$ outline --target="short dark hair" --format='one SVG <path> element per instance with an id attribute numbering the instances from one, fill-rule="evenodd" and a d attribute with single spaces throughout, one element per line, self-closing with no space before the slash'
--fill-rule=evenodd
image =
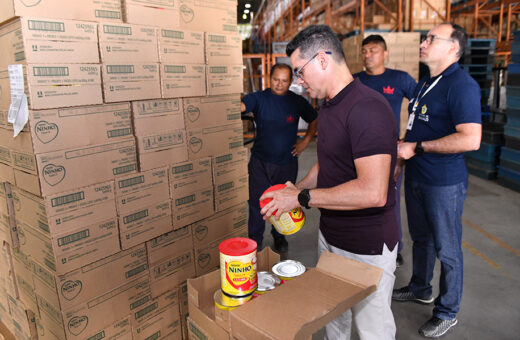
<path id="1" fill-rule="evenodd" d="M 282 69 L 286 68 L 289 72 L 291 80 L 293 76 L 293 71 L 290 65 L 283 63 L 277 63 L 273 65 L 270 70 L 270 77 L 272 77 L 272 76 L 276 70 L 277 69 Z"/>
<path id="2" fill-rule="evenodd" d="M 452 23 L 446 23 L 449 25 L 453 28 L 453 32 L 451 34 L 450 38 L 451 38 L 458 42 L 459 46 L 459 50 L 457 54 L 458 58 L 459 58 L 464 54 L 467 43 L 468 37 L 467 33 L 464 28 L 456 24 Z"/>
<path id="3" fill-rule="evenodd" d="M 290 57 L 296 49 L 300 48 L 300 56 L 303 58 L 310 58 L 315 54 L 323 50 L 332 52 L 332 58 L 337 62 L 345 62 L 345 57 L 342 45 L 336 34 L 332 30 L 328 25 L 312 25 L 307 27 L 296 35 L 288 44 L 286 48 L 286 54 Z"/>
<path id="4" fill-rule="evenodd" d="M 363 40 L 362 42 L 362 46 L 364 46 L 370 43 L 381 44 L 386 52 L 387 48 L 386 42 L 382 36 L 377 34 L 376 34 L 374 35 L 370 35 Z"/>

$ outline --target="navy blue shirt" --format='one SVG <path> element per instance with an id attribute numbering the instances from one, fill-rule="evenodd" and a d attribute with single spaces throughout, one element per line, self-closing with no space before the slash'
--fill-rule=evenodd
<path id="1" fill-rule="evenodd" d="M 321 208 L 320 229 L 328 243 L 341 249 L 358 254 L 373 255 L 381 255 L 384 243 L 391 251 L 398 243 L 398 227 L 394 208 L 396 196 L 393 172 L 396 160 L 397 146 L 397 131 L 387 127 L 395 125 L 395 119 L 389 104 L 382 95 L 362 84 L 359 79 L 355 79 L 335 96 L 321 107 L 318 119 L 318 138 L 317 149 L 319 169 L 317 180 L 317 188 L 331 188 L 357 178 L 355 159 L 381 154 L 391 155 L 391 163 L 388 181 L 388 192 L 385 206 L 356 210 L 332 210 Z"/>
<path id="2" fill-rule="evenodd" d="M 288 90 L 287 94 L 280 96 L 272 93 L 270 89 L 247 94 L 242 100 L 246 107 L 246 112 L 253 112 L 256 125 L 256 136 L 252 151 L 252 155 L 264 161 L 280 165 L 285 165 L 297 159 L 291 155 L 292 148 L 296 143 L 299 119 L 301 117 L 309 124 L 317 118 L 317 113 L 309 103 L 302 97 Z"/>
<path id="3" fill-rule="evenodd" d="M 480 89 L 476 81 L 460 68 L 459 63 L 454 63 L 441 73 L 439 82 L 421 99 L 422 95 L 439 76 L 432 78 L 428 76 L 420 80 L 408 109 L 411 114 L 415 100 L 419 98 L 412 129 L 407 131 L 405 138 L 405 142 L 411 142 L 435 140 L 456 132 L 455 125 L 469 123 L 481 123 L 480 94 Z M 467 171 L 462 153 L 454 154 L 425 153 L 421 156 L 414 156 L 406 162 L 406 178 L 425 184 L 440 186 L 452 185 L 463 182 L 467 183 Z"/>
<path id="4" fill-rule="evenodd" d="M 382 94 L 387 99 L 391 106 L 396 118 L 397 127 L 397 131 L 400 132 L 400 115 L 403 98 L 411 99 L 417 84 L 415 80 L 407 73 L 403 71 L 386 68 L 385 73 L 378 75 L 369 75 L 364 71 L 354 74 L 354 77 L 358 77 L 362 82 L 365 85 Z"/>

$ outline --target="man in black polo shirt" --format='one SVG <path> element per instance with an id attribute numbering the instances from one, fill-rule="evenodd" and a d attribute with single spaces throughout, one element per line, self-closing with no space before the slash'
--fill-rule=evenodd
<path id="1" fill-rule="evenodd" d="M 320 222 L 319 251 L 328 251 L 382 268 L 384 273 L 375 292 L 326 326 L 326 339 L 349 339 L 352 320 L 361 339 L 394 339 L 396 328 L 390 305 L 396 264 L 398 230 L 395 212 L 395 184 L 393 178 L 393 171 L 396 161 L 397 139 L 396 126 L 394 114 L 388 102 L 382 95 L 362 84 L 359 79 L 354 80 L 347 66 L 341 44 L 328 25 L 308 26 L 287 45 L 287 52 L 299 81 L 312 97 L 327 99 L 318 116 L 318 161 L 303 180 L 296 185 L 287 182 L 287 188 L 263 195 L 261 199 L 274 198 L 262 210 L 265 219 L 272 215 L 278 216 L 299 206 L 320 208 L 321 214 Z"/>

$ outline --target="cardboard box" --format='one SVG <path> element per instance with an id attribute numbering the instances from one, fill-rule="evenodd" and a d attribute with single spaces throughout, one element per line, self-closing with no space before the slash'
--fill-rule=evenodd
<path id="1" fill-rule="evenodd" d="M 157 51 L 157 44 L 156 28 L 149 26 L 145 26 L 128 24 L 106 23 L 99 24 L 99 49 L 101 56 L 102 63 L 141 62 L 159 62 L 159 57 Z"/>
<path id="2" fill-rule="evenodd" d="M 226 210 L 217 213 L 207 218 L 197 222 L 192 225 L 194 248 L 200 248 L 216 240 L 222 239 L 227 235 L 231 234 L 237 231 L 241 231 L 245 228 L 247 228 L 248 222 L 248 206 L 246 202 L 245 202 Z"/>
<path id="3" fill-rule="evenodd" d="M 142 243 L 167 232 L 173 230 L 171 215 L 171 202 L 168 200 L 133 211 L 119 217 L 119 225 L 121 244 L 121 249 L 127 249 L 136 245 Z"/>
<path id="4" fill-rule="evenodd" d="M 24 190 L 36 195 L 42 195 L 40 183 L 38 175 L 33 174 L 22 171 L 12 168 L 14 176 L 14 183 L 16 183 L 16 186 Z"/>
<path id="5" fill-rule="evenodd" d="M 204 52 L 204 32 L 175 29 L 161 28 L 157 30 L 158 35 L 159 53 L 159 58 L 161 63 L 172 64 L 205 64 Z"/>
<path id="6" fill-rule="evenodd" d="M 204 97 L 183 98 L 184 114 L 186 129 L 195 129 L 208 127 L 212 126 L 228 124 L 241 121 L 241 102 L 239 94 L 232 94 L 228 95 Z"/>
<path id="7" fill-rule="evenodd" d="M 123 9 L 124 21 L 129 23 L 136 24 L 150 25 L 168 28 L 179 28 L 179 13 L 177 1 L 171 0 L 123 0 Z"/>
<path id="8" fill-rule="evenodd" d="M 62 312 L 63 320 L 63 324 L 68 326 L 65 328 L 67 339 L 84 339 L 84 335 L 96 333 L 100 329 L 110 325 L 130 314 L 139 313 L 144 305 L 149 306 L 151 300 L 149 286 L 149 279 L 146 275 L 119 287 L 113 290 L 72 308 Z"/>
<path id="9" fill-rule="evenodd" d="M 63 274 L 113 254 L 119 251 L 119 240 L 117 226 L 117 219 L 112 219 L 88 225 L 79 225 L 73 229 L 69 229 L 59 234 L 53 236 L 47 235 L 37 230 L 21 221 L 17 221 L 17 225 L 20 243 L 20 249 L 34 260 L 53 272 L 57 274 Z"/>
<path id="10" fill-rule="evenodd" d="M 74 63 L 99 63 L 99 54 L 97 50 L 97 24 L 92 22 L 57 19 L 45 19 L 21 17 L 5 25 L 0 28 L 0 44 L 5 49 L 0 56 L 0 69 L 7 69 L 8 65 L 15 64 L 40 63 Z"/>
<path id="11" fill-rule="evenodd" d="M 29 104 L 30 109 L 43 109 L 74 106 L 102 104 L 101 77 L 100 66 L 92 64 L 29 64 L 24 67 L 24 72 L 27 80 L 26 84 Z"/>
<path id="12" fill-rule="evenodd" d="M 133 173 L 137 170 L 135 144 L 133 138 L 122 141 L 71 149 L 36 155 L 40 179 L 41 191 L 41 196 L 46 196 L 76 188 L 78 184 L 87 185 L 98 183 L 109 180 L 118 175 Z"/>
<path id="13" fill-rule="evenodd" d="M 153 297 L 159 296 L 168 290 L 178 286 L 190 278 L 195 277 L 195 268 L 193 252 L 193 247 L 187 249 L 188 247 L 178 244 L 175 248 L 174 253 L 167 258 L 150 268 L 151 284 L 150 284 Z M 180 248 L 184 248 L 181 252 Z"/>
<path id="14" fill-rule="evenodd" d="M 229 313 L 231 336 L 237 339 L 302 339 L 307 338 L 338 316 L 376 290 L 383 271 L 379 268 L 345 258 L 328 252 L 323 252 L 316 267 L 308 269 L 306 273 L 282 285 L 271 292 L 251 301 Z M 214 337 L 223 335 L 220 333 L 212 334 L 216 321 L 211 313 L 210 305 L 213 301 L 213 294 L 220 285 L 220 272 L 216 271 L 202 277 L 188 281 L 190 317 L 196 321 L 208 333 Z M 305 315 L 305 318 L 298 318 L 286 319 L 285 315 Z M 262 253 L 258 253 L 258 265 L 260 269 L 263 262 Z M 267 309 L 271 313 L 264 313 Z"/>
<path id="15" fill-rule="evenodd" d="M 236 205 L 249 199 L 249 194 L 248 175 L 244 175 L 239 177 L 215 185 L 215 210 L 218 212 L 229 208 Z"/>
<path id="16" fill-rule="evenodd" d="M 212 159 L 213 181 L 216 187 L 229 181 L 248 174 L 248 167 L 249 153 L 247 148 L 240 148 L 231 152 L 215 156 Z"/>
<path id="17" fill-rule="evenodd" d="M 0 263 L 3 269 L 0 274 L 0 281 L 2 284 L 0 289 L 6 293 L 14 297 L 18 297 L 19 295 L 15 270 L 14 261 L 11 254 L 15 255 L 17 249 L 12 249 L 7 242 L 3 242 L 0 246 Z"/>
<path id="18" fill-rule="evenodd" d="M 236 64 L 240 64 L 243 62 L 242 55 L 242 39 L 240 35 L 236 34 L 220 34 L 207 32 L 205 33 L 206 63 L 209 65 Z"/>
<path id="19" fill-rule="evenodd" d="M 11 317 L 12 315 L 13 324 L 15 325 L 14 334 L 16 339 L 33 339 L 37 337 L 34 312 L 28 309 L 24 304 L 12 297 L 8 295 L 8 301 Z"/>
<path id="20" fill-rule="evenodd" d="M 211 242 L 194 249 L 195 258 L 196 272 L 197 276 L 200 276 L 212 271 L 220 266 L 220 253 L 218 247 L 220 243 L 226 239 L 234 237 L 248 237 L 248 232 L 247 228 L 243 228 L 225 236 L 220 239 L 214 240 Z"/>
<path id="21" fill-rule="evenodd" d="M 18 236 L 16 227 L 14 203 L 12 199 L 12 192 L 11 185 L 8 181 L 2 184 L 0 182 L 0 188 L 4 189 L 3 193 L 5 193 L 7 208 L 7 215 L 4 209 L 4 214 L 1 215 L 1 224 L 4 228 L 5 237 L 4 241 L 5 241 L 13 248 L 18 248 L 19 244 Z"/>
<path id="22" fill-rule="evenodd" d="M 159 151 L 143 153 L 139 154 L 139 166 L 141 171 L 145 171 L 151 169 L 175 163 L 186 161 L 188 158 L 188 152 L 187 147 L 184 143 L 184 145 L 179 145 L 176 147 Z"/>
<path id="23" fill-rule="evenodd" d="M 0 147 L 0 181 L 15 183 L 14 170 L 11 166 L 7 165 L 2 162 L 2 159 L 4 156 L 11 157 L 10 152 L 7 148 L 7 151 L 6 148 Z"/>
<path id="24" fill-rule="evenodd" d="M 143 339 L 141 340 L 152 339 L 164 339 L 181 340 L 183 339 L 182 335 L 181 322 L 179 314 L 178 306 L 172 305 L 159 314 L 145 321 L 139 326 L 133 329 L 133 339 L 136 340 Z"/>
<path id="25" fill-rule="evenodd" d="M 168 168 L 159 168 L 148 171 L 142 172 L 135 174 L 116 178 L 116 202 L 117 210 L 119 215 L 124 215 L 129 212 L 140 208 L 144 206 L 149 206 L 155 203 L 163 202 L 169 199 L 168 180 Z"/>
<path id="26" fill-rule="evenodd" d="M 174 230 L 146 242 L 146 245 L 148 257 L 148 262 L 150 266 L 154 266 L 168 258 L 173 253 L 180 249 L 180 253 L 187 249 L 192 249 L 193 246 L 191 226 L 186 226 L 186 227 Z"/>
<path id="27" fill-rule="evenodd" d="M 131 116 L 130 105 L 127 101 L 122 103 L 91 106 L 84 106 L 78 107 L 36 111 L 30 110 L 29 115 L 30 135 L 32 142 L 32 148 L 34 153 L 42 153 L 56 151 L 76 147 L 99 144 L 125 139 L 132 134 Z"/>
<path id="28" fill-rule="evenodd" d="M 187 130 L 187 139 L 189 160 L 193 160 L 225 153 L 237 148 L 243 147 L 243 127 L 242 122 L 237 122 L 229 124 L 209 127 L 205 128 L 200 128 Z"/>
<path id="29" fill-rule="evenodd" d="M 229 335 L 224 329 L 217 325 L 214 321 L 214 315 L 208 316 L 202 312 L 198 310 L 195 311 L 196 316 L 188 317 L 187 320 L 187 331 L 190 340 L 216 339 L 214 340 L 232 340 Z M 203 328 L 196 323 L 193 319 L 202 320 Z M 205 317 L 207 319 L 202 319 Z"/>
<path id="30" fill-rule="evenodd" d="M 213 187 L 210 186 L 201 190 L 194 191 L 186 196 L 174 198 L 172 201 L 173 227 L 177 229 L 193 223 L 202 219 L 210 216 L 214 214 L 213 195 Z"/>
<path id="31" fill-rule="evenodd" d="M 145 324 L 150 325 L 150 320 L 162 314 L 167 320 L 168 318 L 170 322 L 179 319 L 178 290 L 176 286 L 175 288 L 170 290 L 158 297 L 153 299 L 150 299 L 143 304 L 136 306 L 136 309 L 133 313 L 131 322 L 135 335 L 137 329 L 141 328 L 143 330 L 149 327 L 142 328 Z M 164 328 L 168 328 L 164 321 L 162 323 Z M 163 313 L 169 313 L 166 315 Z"/>
<path id="32" fill-rule="evenodd" d="M 67 338 L 65 334 L 65 326 L 60 311 L 55 309 L 52 305 L 47 303 L 45 300 L 38 298 L 38 305 L 40 313 L 39 318 L 37 318 L 37 327 L 44 330 L 46 337 L 53 339 L 66 340 Z"/>
<path id="33" fill-rule="evenodd" d="M 132 102 L 133 121 L 135 134 L 137 136 L 143 136 L 156 134 L 158 132 L 164 130 L 168 131 L 181 129 L 185 128 L 182 99 L 178 98 L 174 98 L 172 99 L 160 99 L 144 101 L 136 101 Z"/>
<path id="34" fill-rule="evenodd" d="M 72 308 L 78 304 L 83 303 L 143 276 L 148 276 L 148 265 L 145 245 L 141 244 L 133 248 L 120 252 L 67 273 L 63 275 L 56 275 L 36 263 L 35 266 L 35 286 L 36 294 L 50 303 L 58 310 L 67 310 Z"/>
<path id="35" fill-rule="evenodd" d="M 180 17 L 180 28 L 209 32 L 228 33 L 232 33 L 237 31 L 237 0 L 212 0 L 208 1 L 186 0 L 181 0 L 179 9 Z"/>
<path id="36" fill-rule="evenodd" d="M 169 131 L 163 131 L 150 135 L 143 136 L 143 135 L 137 137 L 137 142 L 138 150 L 139 154 L 150 152 L 154 152 L 169 149 L 173 149 L 177 148 L 182 149 L 186 144 L 186 132 L 183 128 L 179 130 Z"/>
<path id="37" fill-rule="evenodd" d="M 29 1 L 8 0 L 1 3 L 0 10 L 0 23 L 17 16 L 34 16 L 48 18 L 62 18 L 78 20 L 97 21 L 110 21 L 121 22 L 122 18 L 121 11 L 121 0 L 77 0 L 73 2 L 65 2 L 61 0 Z"/>
<path id="38" fill-rule="evenodd" d="M 213 182 L 211 176 L 212 171 L 211 168 L 211 158 L 207 157 L 196 160 L 172 165 L 169 169 L 169 175 L 170 197 L 173 199 L 183 197 L 199 190 L 212 186 Z"/>
<path id="39" fill-rule="evenodd" d="M 118 340 L 131 340 L 135 339 L 132 334 L 131 320 L 131 316 L 129 315 L 121 320 L 117 321 L 113 324 L 98 331 L 89 336 L 86 337 L 87 340 L 101 339 Z"/>
<path id="40" fill-rule="evenodd" d="M 37 167 L 36 156 L 32 152 L 20 151 L 15 150 L 11 149 L 10 152 L 12 159 L 12 167 L 18 170 L 24 171 L 35 174 L 37 173 Z"/>
<path id="41" fill-rule="evenodd" d="M 12 254 L 10 266 L 4 267 L 6 271 L 11 273 L 14 277 L 16 289 L 16 295 L 12 294 L 12 290 L 10 286 L 11 285 L 3 286 L 9 289 L 9 295 L 17 297 L 29 310 L 38 311 L 33 274 L 33 261 L 28 256 L 18 249 L 13 249 L 11 253 Z"/>
<path id="42" fill-rule="evenodd" d="M 209 65 L 207 68 L 207 93 L 209 96 L 226 94 L 241 93 L 243 92 L 243 64 L 229 65 L 221 64 L 219 65 Z"/>
<path id="43" fill-rule="evenodd" d="M 159 64 L 155 63 L 140 63 L 131 62 L 123 64 L 121 63 L 115 64 L 102 64 L 104 102 L 112 102 L 147 99 L 160 98 L 161 94 L 159 75 Z"/>
<path id="44" fill-rule="evenodd" d="M 181 64 L 161 63 L 161 88 L 162 98 L 183 97 L 202 96 L 206 95 L 206 66 L 202 64 Z"/>

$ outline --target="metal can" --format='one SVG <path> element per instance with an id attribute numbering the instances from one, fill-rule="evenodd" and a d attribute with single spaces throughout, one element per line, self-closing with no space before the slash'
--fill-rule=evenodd
<path id="1" fill-rule="evenodd" d="M 280 285 L 280 281 L 281 282 L 279 277 L 269 272 L 265 271 L 261 271 L 257 273 L 258 281 L 258 286 L 254 293 L 253 294 L 253 298 L 257 297 L 275 289 L 276 287 Z"/>
<path id="2" fill-rule="evenodd" d="M 252 298 L 252 294 L 246 297 L 231 297 L 225 294 L 219 288 L 214 294 L 214 303 L 217 308 L 230 311 L 244 304 Z"/>
<path id="3" fill-rule="evenodd" d="M 250 239 L 241 237 L 228 239 L 220 243 L 219 248 L 220 254 L 221 288 L 224 293 L 233 297 L 244 297 L 253 293 L 257 287 L 257 275 L 256 271 L 257 265 L 257 255 L 256 257 L 257 246 L 256 242 Z"/>
<path id="4" fill-rule="evenodd" d="M 294 278 L 303 274 L 306 270 L 305 266 L 301 262 L 293 260 L 285 260 L 277 263 L 272 267 L 272 271 L 280 278 L 282 284 Z"/>
<path id="5" fill-rule="evenodd" d="M 303 211 L 299 206 L 291 211 L 283 213 L 277 221 L 273 215 L 269 219 L 270 222 L 280 234 L 286 235 L 290 235 L 296 233 L 301 229 L 305 222 L 305 215 Z M 279 184 L 272 186 L 265 191 L 264 194 L 272 191 L 281 190 L 287 186 L 284 184 Z M 263 199 L 265 200 L 260 201 L 260 207 L 261 209 L 273 199 Z"/>

